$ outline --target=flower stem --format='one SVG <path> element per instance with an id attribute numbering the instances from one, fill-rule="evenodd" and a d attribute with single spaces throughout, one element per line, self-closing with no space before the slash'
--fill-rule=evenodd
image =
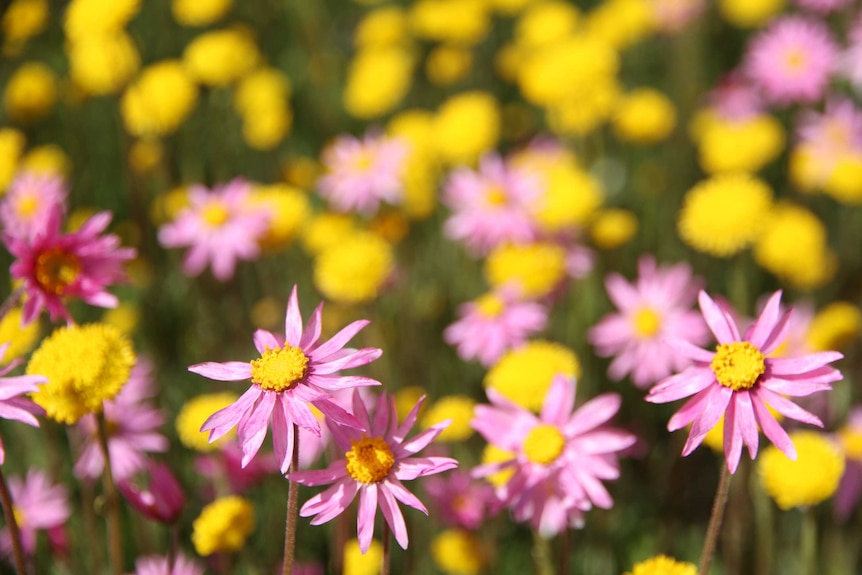
<path id="1" fill-rule="evenodd" d="M 535 563 L 536 571 L 537 575 L 553 575 L 554 571 L 552 562 L 550 544 L 550 540 L 542 537 L 537 531 L 533 531 L 533 559 Z"/>
<path id="2" fill-rule="evenodd" d="M 818 573 L 817 564 L 817 522 L 814 508 L 810 506 L 803 510 L 803 517 L 800 538 L 800 561 L 803 575 L 815 575 Z"/>
<path id="3" fill-rule="evenodd" d="M 727 501 L 731 477 L 732 477 L 727 467 L 726 463 L 722 460 L 722 470 L 714 500 L 710 519 L 699 565 L 699 575 L 708 575 L 710 566 L 714 553 Z"/>
<path id="4" fill-rule="evenodd" d="M 121 521 L 118 494 L 112 471 L 108 442 L 107 424 L 103 412 L 97 415 L 98 427 L 98 438 L 104 461 L 103 470 L 103 485 L 106 508 L 108 539 L 108 552 L 111 571 L 114 575 L 123 575 L 123 558 Z"/>
<path id="5" fill-rule="evenodd" d="M 383 553 L 381 570 L 380 575 L 390 575 L 390 540 L 391 538 L 389 526 L 387 522 L 383 520 L 383 530 L 382 537 Z"/>
<path id="6" fill-rule="evenodd" d="M 559 574 L 564 575 L 569 572 L 568 571 L 570 540 L 571 533 L 569 528 L 567 526 L 562 532 L 562 539 L 560 543 L 560 553 Z"/>
<path id="7" fill-rule="evenodd" d="M 20 532 L 15 515 L 12 498 L 5 477 L 0 468 L 0 502 L 2 502 L 2 509 L 8 525 L 12 547 L 15 566 L 18 575 L 27 575 L 25 557 L 20 537 Z"/>
<path id="8" fill-rule="evenodd" d="M 296 530 L 298 519 L 298 484 L 294 481 L 289 481 L 289 489 L 287 503 L 284 551 L 284 558 L 282 571 L 282 575 L 292 575 L 295 552 L 296 538 Z M 293 424 L 293 434 L 294 440 L 290 468 L 290 472 L 297 472 L 298 464 L 299 442 L 299 432 L 297 424 Z"/>

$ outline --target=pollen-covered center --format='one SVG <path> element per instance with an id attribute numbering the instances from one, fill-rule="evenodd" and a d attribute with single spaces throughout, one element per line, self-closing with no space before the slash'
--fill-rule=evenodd
<path id="1" fill-rule="evenodd" d="M 635 333 L 638 337 L 647 338 L 654 336 L 658 332 L 661 325 L 661 318 L 654 310 L 648 307 L 643 307 L 635 314 L 632 320 Z"/>
<path id="2" fill-rule="evenodd" d="M 395 458 L 387 442 L 381 437 L 368 438 L 364 436 L 358 441 L 351 440 L 352 448 L 345 454 L 347 473 L 356 481 L 367 484 L 380 482 L 386 477 L 395 462 Z"/>
<path id="3" fill-rule="evenodd" d="M 39 206 L 38 198 L 34 195 L 26 195 L 18 201 L 15 207 L 18 214 L 21 218 L 29 219 L 36 211 Z"/>
<path id="4" fill-rule="evenodd" d="M 491 293 L 482 296 L 475 300 L 477 311 L 483 316 L 487 318 L 495 318 L 501 314 L 505 307 L 503 301 L 497 296 Z"/>
<path id="5" fill-rule="evenodd" d="M 273 349 L 267 349 L 261 357 L 250 362 L 252 367 L 252 373 L 251 380 L 262 389 L 269 391 L 281 392 L 289 390 L 300 382 L 306 375 L 309 359 L 299 347 L 285 345 L 284 347 Z"/>
<path id="6" fill-rule="evenodd" d="M 547 465 L 554 461 L 562 452 L 565 445 L 565 438 L 555 426 L 546 424 L 540 424 L 532 429 L 524 442 L 523 447 L 526 456 L 531 462 Z"/>
<path id="7" fill-rule="evenodd" d="M 719 344 L 712 362 L 711 367 L 719 383 L 724 386 L 736 390 L 749 389 L 754 386 L 757 380 L 765 371 L 765 357 L 760 350 L 749 342 L 745 341 L 725 344 Z"/>
<path id="8" fill-rule="evenodd" d="M 497 207 L 505 205 L 507 202 L 507 195 L 505 190 L 496 185 L 490 185 L 485 192 L 485 198 L 488 205 L 492 207 Z"/>
<path id="9" fill-rule="evenodd" d="M 223 225 L 229 218 L 229 212 L 225 206 L 218 202 L 214 202 L 204 207 L 201 212 L 201 217 L 207 225 L 213 228 L 217 228 Z"/>
<path id="10" fill-rule="evenodd" d="M 805 70 L 808 63 L 808 59 L 806 53 L 802 50 L 798 48 L 793 48 L 795 49 L 788 50 L 784 58 L 786 69 L 792 72 L 800 72 Z"/>
<path id="11" fill-rule="evenodd" d="M 58 248 L 52 248 L 41 253 L 37 256 L 35 264 L 35 278 L 40 287 L 45 291 L 58 296 L 64 295 L 67 287 L 76 280 L 81 270 L 80 260 L 74 254 L 66 252 Z"/>

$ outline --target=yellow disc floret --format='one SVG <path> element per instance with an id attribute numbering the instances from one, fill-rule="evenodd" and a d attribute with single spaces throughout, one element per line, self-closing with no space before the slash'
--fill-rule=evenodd
<path id="1" fill-rule="evenodd" d="M 212 442 L 208 441 L 208 432 L 201 432 L 201 427 L 208 418 L 218 411 L 231 405 L 238 399 L 237 395 L 231 392 L 221 392 L 201 395 L 190 399 L 182 406 L 175 422 L 178 438 L 185 447 L 202 452 L 209 452 L 217 450 L 236 436 L 235 428 L 230 430 L 227 434 Z"/>
<path id="2" fill-rule="evenodd" d="M 286 391 L 296 386 L 306 376 L 309 359 L 301 349 L 295 346 L 285 345 L 284 347 L 275 349 L 267 349 L 261 357 L 251 362 L 252 370 L 251 380 L 261 388 L 267 391 L 281 392 Z"/>
<path id="3" fill-rule="evenodd" d="M 845 461 L 841 448 L 826 434 L 808 431 L 798 431 L 789 434 L 797 452 L 797 461 L 792 461 L 776 447 L 771 446 L 762 453 L 759 462 L 759 473 L 762 486 L 779 507 L 785 510 L 795 507 L 805 507 L 818 504 L 833 495 L 843 474 Z"/>
<path id="4" fill-rule="evenodd" d="M 718 382 L 722 385 L 735 391 L 751 389 L 765 370 L 765 357 L 757 347 L 746 341 L 724 344 L 719 344 L 711 364 L 712 369 Z"/>
<path id="5" fill-rule="evenodd" d="M 540 340 L 530 342 L 523 346 L 507 353 L 490 369 L 485 378 L 485 385 L 494 389 L 510 400 L 530 410 L 537 411 L 541 409 L 546 394 L 554 377 L 559 374 L 571 377 L 579 377 L 581 369 L 578 359 L 573 351 L 560 344 Z"/>
<path id="6" fill-rule="evenodd" d="M 351 440 L 352 448 L 345 454 L 347 472 L 352 478 L 361 483 L 367 484 L 380 482 L 386 477 L 395 462 L 395 458 L 387 442 L 381 437 L 367 438 L 363 434 L 363 438 L 357 441 Z"/>
<path id="7" fill-rule="evenodd" d="M 45 291 L 56 296 L 64 295 L 66 288 L 76 280 L 81 270 L 80 262 L 76 255 L 66 252 L 59 248 L 52 248 L 39 254 L 36 259 L 35 266 L 35 278 L 38 285 Z"/>
<path id="8" fill-rule="evenodd" d="M 631 572 L 628 572 L 623 575 L 697 575 L 697 568 L 694 564 L 686 562 L 679 562 L 670 557 L 663 555 L 656 556 L 635 564 Z"/>
<path id="9" fill-rule="evenodd" d="M 526 456 L 532 462 L 544 465 L 548 465 L 557 459 L 562 452 L 565 446 L 565 438 L 556 426 L 545 424 L 539 424 L 530 431 L 525 440 L 523 445 L 523 449 Z"/>
<path id="10" fill-rule="evenodd" d="M 648 307 L 644 307 L 639 309 L 632 319 L 633 326 L 636 336 L 643 338 L 651 338 L 658 332 L 661 326 L 661 318 L 656 311 Z"/>
<path id="11" fill-rule="evenodd" d="M 227 496 L 216 500 L 205 507 L 193 523 L 192 542 L 198 554 L 206 556 L 219 552 L 234 552 L 240 550 L 244 545 L 255 524 L 255 516 L 252 504 L 247 500 L 238 496 Z"/>

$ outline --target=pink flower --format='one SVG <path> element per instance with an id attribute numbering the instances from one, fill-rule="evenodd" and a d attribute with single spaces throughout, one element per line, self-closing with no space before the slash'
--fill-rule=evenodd
<path id="1" fill-rule="evenodd" d="M 242 466 L 243 452 L 236 442 L 226 443 L 219 451 L 196 457 L 195 462 L 196 472 L 205 477 L 212 479 L 216 485 L 225 476 L 232 494 L 241 494 L 261 482 L 279 469 L 279 464 L 272 453 L 260 453 L 246 465 Z M 210 496 L 215 499 L 215 491 Z M 302 435 L 303 428 L 299 428 Z M 302 436 L 312 435 L 309 433 Z"/>
<path id="2" fill-rule="evenodd" d="M 653 256 L 646 255 L 639 260 L 639 277 L 633 285 L 617 274 L 609 274 L 605 283 L 609 298 L 620 311 L 606 316 L 588 331 L 588 339 L 601 357 L 615 357 L 608 369 L 609 378 L 618 381 L 630 374 L 636 387 L 645 388 L 690 364 L 687 359 L 678 355 L 666 342 L 667 338 L 683 338 L 700 346 L 707 341 L 708 331 L 699 313 L 690 309 L 695 300 L 700 281 L 693 278 L 688 264 L 657 266 Z"/>
<path id="3" fill-rule="evenodd" d="M 459 356 L 466 361 L 477 359 L 483 366 L 490 367 L 509 350 L 526 342 L 530 336 L 543 330 L 547 322 L 548 313 L 545 307 L 539 303 L 528 301 L 520 301 L 517 296 L 517 290 L 503 289 L 488 293 L 471 302 L 463 304 L 459 307 L 459 319 L 444 330 L 443 335 L 445 341 L 450 345 L 456 346 Z"/>
<path id="4" fill-rule="evenodd" d="M 754 38 L 748 50 L 745 66 L 747 72 L 752 81 L 763 90 L 766 97 L 774 103 L 781 105 L 793 103 L 813 103 L 820 99 L 836 66 L 838 50 L 827 28 L 821 22 L 798 16 L 788 16 L 777 20 Z"/>
<path id="5" fill-rule="evenodd" d="M 35 552 L 37 531 L 50 530 L 63 526 L 71 514 L 66 487 L 62 484 L 54 485 L 43 471 L 31 467 L 23 481 L 15 476 L 9 477 L 8 482 L 17 524 L 19 528 L 22 546 L 26 554 L 31 555 Z M 0 535 L 0 549 L 5 554 L 11 554 L 11 541 L 8 528 L 4 527 Z"/>
<path id="6" fill-rule="evenodd" d="M 433 441 L 449 424 L 449 420 L 436 424 L 408 440 L 406 436 L 413 427 L 425 396 L 419 400 L 402 423 L 398 424 L 394 400 L 384 392 L 377 400 L 373 421 L 358 393 L 354 394 L 353 411 L 367 433 L 340 425 L 335 419 L 327 421 L 335 443 L 345 457 L 334 462 L 325 470 L 295 472 L 288 475 L 289 479 L 310 487 L 333 483 L 329 488 L 308 500 L 299 511 L 302 517 L 315 516 L 310 523 L 318 526 L 343 513 L 358 494 L 359 502 L 357 526 L 360 549 L 364 553 L 368 550 L 373 536 L 374 522 L 378 505 L 398 544 L 406 550 L 408 543 L 408 533 L 398 502 L 408 505 L 427 514 L 427 510 L 420 500 L 403 486 L 402 482 L 442 472 L 457 467 L 457 461 L 447 457 L 413 457 Z"/>
<path id="7" fill-rule="evenodd" d="M 253 260 L 259 256 L 259 240 L 267 230 L 269 215 L 259 208 L 252 208 L 248 200 L 251 192 L 251 184 L 241 179 L 236 179 L 210 190 L 200 184 L 191 186 L 188 193 L 190 205 L 179 213 L 176 219 L 160 228 L 158 238 L 161 245 L 168 248 L 189 247 L 183 263 L 183 271 L 190 276 L 199 275 L 209 264 L 215 277 L 223 282 L 232 278 L 237 260 Z"/>
<path id="8" fill-rule="evenodd" d="M 47 225 L 53 209 L 59 208 L 62 215 L 66 210 L 66 199 L 68 194 L 64 180 L 60 176 L 43 175 L 22 171 L 15 177 L 0 205 L 0 221 L 6 234 L 26 240 L 31 239 L 43 232 Z"/>
<path id="9" fill-rule="evenodd" d="M 843 8 L 848 5 L 850 0 L 796 0 L 796 4 L 801 8 L 806 9 L 821 14 L 826 14 Z"/>
<path id="10" fill-rule="evenodd" d="M 846 426 L 838 432 L 838 438 L 844 448 L 846 460 L 845 469 L 834 498 L 834 515 L 840 521 L 846 521 L 857 507 L 862 496 L 862 407 L 856 405 L 850 412 Z"/>
<path id="11" fill-rule="evenodd" d="M 47 378 L 39 375 L 26 375 L 5 377 L 7 374 L 22 363 L 22 359 L 16 359 L 0 369 L 0 418 L 17 421 L 39 428 L 39 421 L 33 416 L 45 414 L 42 409 L 25 395 L 38 391 L 38 385 L 47 382 Z M 0 437 L 0 466 L 5 462 L 5 448 Z M 4 356 L 10 344 L 0 344 L 0 359 Z"/>
<path id="12" fill-rule="evenodd" d="M 478 529 L 494 506 L 495 498 L 492 486 L 484 480 L 480 481 L 473 478 L 468 471 L 456 470 L 444 476 L 429 478 L 425 483 L 425 489 L 432 501 L 432 507 L 440 516 L 441 521 L 448 526 L 472 530 Z"/>
<path id="13" fill-rule="evenodd" d="M 361 140 L 349 135 L 340 135 L 322 152 L 322 161 L 327 172 L 318 182 L 319 193 L 334 209 L 341 212 L 358 212 L 365 215 L 372 215 L 377 212 L 381 201 L 391 204 L 399 204 L 403 191 L 402 179 L 405 161 L 409 152 L 408 145 L 400 139 L 368 134 Z"/>
<path id="14" fill-rule="evenodd" d="M 862 12 L 857 17 L 848 35 L 848 44 L 844 50 L 839 56 L 838 68 L 842 76 L 846 77 L 856 89 L 858 94 L 862 89 Z"/>
<path id="15" fill-rule="evenodd" d="M 122 268 L 123 262 L 135 258 L 136 252 L 133 248 L 120 248 L 120 238 L 112 234 L 100 236 L 112 219 L 110 212 L 100 212 L 88 219 L 76 233 L 61 233 L 62 213 L 59 206 L 54 206 L 42 231 L 29 240 L 4 234 L 3 241 L 16 260 L 9 269 L 13 278 L 23 280 L 27 298 L 23 306 L 22 321 L 26 324 L 37 318 L 42 309 L 47 309 L 52 320 L 60 318 L 71 319 L 63 301 L 70 298 L 80 299 L 91 305 L 106 308 L 116 307 L 118 301 L 115 296 L 107 292 L 106 288 L 125 279 L 125 275 Z"/>
<path id="16" fill-rule="evenodd" d="M 147 460 L 146 466 L 149 483 L 148 488 L 142 488 L 127 480 L 118 481 L 118 488 L 129 503 L 137 510 L 149 519 L 165 523 L 174 523 L 179 517 L 185 505 L 185 497 L 177 480 L 167 465 L 163 463 Z"/>
<path id="17" fill-rule="evenodd" d="M 722 118 L 729 120 L 744 120 L 762 113 L 765 107 L 762 97 L 750 79 L 746 78 L 741 71 L 735 70 L 725 75 L 709 95 L 709 103 Z"/>
<path id="18" fill-rule="evenodd" d="M 541 190 L 536 179 L 526 171 L 510 166 L 494 153 L 481 158 L 478 171 L 467 168 L 459 168 L 452 172 L 445 186 L 443 200 L 453 212 L 444 224 L 444 233 L 453 240 L 464 242 L 468 250 L 476 254 L 483 255 L 499 244 L 510 242 L 519 243 L 531 241 L 537 235 L 530 210 Z"/>
<path id="19" fill-rule="evenodd" d="M 283 474 L 290 464 L 294 440 L 293 423 L 320 436 L 321 426 L 306 404 L 311 404 L 328 417 L 344 425 L 360 426 L 356 418 L 332 401 L 331 392 L 357 386 L 380 385 L 378 381 L 366 377 L 336 375 L 341 370 L 365 365 L 380 357 L 383 351 L 377 348 L 350 349 L 343 346 L 370 322 L 366 320 L 354 321 L 324 343 L 318 343 L 321 331 L 322 302 L 316 307 L 304 330 L 298 303 L 297 290 L 295 285 L 286 308 L 285 337 L 278 337 L 266 330 L 258 329 L 253 338 L 255 346 L 261 357 L 250 362 L 202 363 L 188 367 L 190 371 L 218 381 L 239 381 L 251 379 L 252 385 L 234 404 L 218 411 L 204 422 L 201 431 L 210 431 L 209 441 L 217 440 L 236 425 L 243 454 L 242 467 L 246 466 L 258 451 L 266 435 L 269 420 L 272 419 L 274 449 Z"/>
<path id="20" fill-rule="evenodd" d="M 141 557 L 136 560 L 134 573 L 128 575 L 204 575 L 204 566 L 194 559 L 189 558 L 180 553 L 175 559 L 172 569 L 168 557 L 154 556 Z"/>
<path id="21" fill-rule="evenodd" d="M 497 491 L 497 495 L 512 511 L 516 521 L 527 521 L 545 537 L 551 536 L 570 526 L 582 526 L 583 513 L 594 505 L 601 508 L 612 508 L 613 500 L 601 482 L 619 477 L 617 454 L 635 443 L 635 435 L 605 425 L 618 411 L 622 400 L 618 394 L 604 394 L 589 401 L 573 412 L 576 386 L 573 378 L 557 374 L 547 393 L 539 416 L 511 402 L 491 388 L 485 390 L 492 405 L 477 405 L 472 425 L 491 444 L 514 455 L 511 460 L 479 466 L 472 473 L 478 478 L 509 469 L 513 475 Z"/>
<path id="22" fill-rule="evenodd" d="M 758 447 L 758 426 L 772 443 L 791 459 L 796 460 L 796 451 L 788 435 L 768 410 L 767 405 L 787 418 L 822 427 L 821 420 L 786 398 L 800 397 L 831 389 L 830 383 L 842 379 L 841 372 L 827 365 L 843 357 L 841 353 L 829 351 L 790 358 L 768 357 L 785 339 L 791 312 L 780 313 L 780 290 L 772 295 L 756 320 L 741 338 L 736 323 L 730 314 L 701 290 L 699 297 L 700 310 L 718 342 L 715 352 L 704 350 L 682 339 L 669 342 L 677 353 L 693 361 L 693 366 L 664 380 L 651 389 L 646 400 L 655 403 L 665 403 L 692 396 L 690 400 L 672 416 L 668 424 L 670 432 L 692 425 L 683 453 L 688 456 L 702 441 L 705 436 L 724 415 L 724 450 L 728 468 L 733 474 L 738 466 L 743 444 L 747 446 L 751 459 L 755 458 Z"/>

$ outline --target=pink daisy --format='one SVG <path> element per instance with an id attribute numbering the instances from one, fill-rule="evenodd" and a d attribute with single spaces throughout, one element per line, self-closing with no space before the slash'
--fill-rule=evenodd
<path id="1" fill-rule="evenodd" d="M 62 484 L 54 485 L 45 472 L 31 467 L 23 481 L 15 476 L 9 477 L 8 483 L 23 549 L 30 556 L 36 551 L 37 531 L 50 530 L 63 526 L 71 514 L 66 487 Z M 0 550 L 7 555 L 11 553 L 11 539 L 7 528 L 5 526 L 0 534 Z"/>
<path id="2" fill-rule="evenodd" d="M 451 239 L 463 242 L 471 253 L 483 255 L 499 244 L 510 242 L 519 243 L 531 241 L 536 235 L 535 225 L 530 213 L 533 201 L 539 196 L 540 190 L 536 179 L 526 171 L 509 165 L 496 154 L 489 154 L 482 158 L 477 172 L 467 167 L 457 169 L 451 173 L 445 186 L 443 200 L 453 212 L 444 224 L 444 233 Z"/>
<path id="3" fill-rule="evenodd" d="M 327 172 L 318 182 L 319 194 L 328 201 L 332 208 L 340 212 L 358 212 L 365 215 L 372 215 L 377 212 L 381 201 L 390 204 L 399 204 L 403 193 L 402 179 L 405 161 L 409 153 L 409 147 L 403 140 L 379 135 L 367 134 L 362 140 L 349 135 L 338 136 L 322 153 L 322 161 Z"/>
<path id="4" fill-rule="evenodd" d="M 609 297 L 619 311 L 606 316 L 588 331 L 588 339 L 601 357 L 614 357 L 607 372 L 611 379 L 618 381 L 629 375 L 636 387 L 645 388 L 690 364 L 687 359 L 678 355 L 665 341 L 669 338 L 684 338 L 697 346 L 706 343 L 708 336 L 706 325 L 699 313 L 692 309 L 701 281 L 692 277 L 691 268 L 686 264 L 657 266 L 654 257 L 648 255 L 640 257 L 638 280 L 632 284 L 619 275 L 610 273 L 605 283 Z"/>
<path id="5" fill-rule="evenodd" d="M 247 181 L 238 178 L 210 190 L 202 185 L 192 185 L 188 192 L 190 205 L 179 213 L 174 221 L 161 227 L 157 236 L 161 245 L 168 248 L 189 247 L 183 263 L 183 271 L 190 276 L 198 276 L 209 264 L 215 277 L 223 282 L 232 278 L 237 260 L 252 260 L 258 257 L 260 251 L 258 241 L 267 230 L 269 215 L 260 208 L 251 207 L 249 201 L 251 186 Z"/>
<path id="6" fill-rule="evenodd" d="M 311 486 L 334 484 L 327 489 L 308 500 L 299 512 L 304 517 L 315 515 L 310 524 L 317 525 L 325 523 L 344 512 L 358 494 L 359 502 L 357 526 L 360 549 L 364 554 L 368 549 L 372 539 L 378 504 L 398 544 L 406 550 L 408 543 L 408 532 L 398 501 L 428 514 L 427 510 L 420 500 L 403 486 L 402 481 L 439 473 L 457 467 L 457 461 L 447 457 L 413 457 L 430 443 L 450 424 L 449 420 L 436 424 L 410 439 L 405 439 L 415 422 L 424 397 L 420 399 L 400 425 L 397 420 L 394 400 L 384 392 L 377 400 L 373 421 L 358 393 L 354 394 L 354 413 L 368 433 L 340 425 L 336 420 L 327 420 L 337 448 L 346 455 L 323 470 L 292 472 L 288 478 L 301 484 Z"/>
<path id="7" fill-rule="evenodd" d="M 181 487 L 168 465 L 148 459 L 146 463 L 146 473 L 148 486 L 143 488 L 128 480 L 118 481 L 118 488 L 130 505 L 148 518 L 152 520 L 170 524 L 175 522 L 180 516 L 185 505 L 185 497 Z"/>
<path id="8" fill-rule="evenodd" d="M 841 442 L 845 448 L 846 462 L 844 472 L 835 495 L 834 504 L 835 517 L 840 521 L 846 521 L 857 507 L 862 496 L 862 454 L 859 450 L 860 440 L 862 436 L 862 407 L 856 406 L 851 410 L 845 427 L 837 433 L 842 440 Z"/>
<path id="9" fill-rule="evenodd" d="M 827 28 L 821 22 L 798 16 L 788 16 L 777 20 L 754 38 L 748 49 L 745 66 L 748 75 L 771 102 L 781 105 L 796 103 L 810 103 L 818 101 L 822 96 L 836 65 L 838 50 Z"/>
<path id="10" fill-rule="evenodd" d="M 150 556 L 138 558 L 135 563 L 135 571 L 128 575 L 203 575 L 205 571 L 203 566 L 197 560 L 189 558 L 180 553 L 175 559 L 172 568 L 168 557 L 156 556 Z"/>
<path id="11" fill-rule="evenodd" d="M 44 411 L 27 397 L 27 394 L 38 391 L 38 385 L 48 382 L 46 377 L 38 375 L 26 375 L 5 377 L 8 373 L 21 364 L 23 360 L 16 359 L 0 369 L 0 418 L 17 421 L 39 428 L 39 422 L 34 415 L 43 415 Z M 5 462 L 5 448 L 0 437 L 0 466 Z M 0 344 L 0 357 L 3 357 L 10 344 Z"/>
<path id="12" fill-rule="evenodd" d="M 838 67 L 841 75 L 847 78 L 856 89 L 857 93 L 862 92 L 862 13 L 860 13 L 852 27 L 848 36 L 848 44 L 839 57 Z"/>
<path id="13" fill-rule="evenodd" d="M 459 319 L 444 330 L 443 335 L 445 341 L 450 345 L 456 346 L 459 356 L 466 361 L 477 359 L 484 367 L 490 367 L 509 350 L 522 344 L 532 335 L 543 330 L 547 322 L 548 312 L 544 306 L 535 302 L 519 300 L 516 289 L 501 289 L 495 292 L 488 293 L 471 302 L 463 304 L 459 307 Z"/>
<path id="14" fill-rule="evenodd" d="M 765 105 L 762 97 L 750 79 L 746 78 L 741 71 L 735 70 L 725 75 L 709 95 L 709 105 L 723 118 L 729 120 L 744 120 L 763 112 Z"/>
<path id="15" fill-rule="evenodd" d="M 135 257 L 136 251 L 132 248 L 120 248 L 120 238 L 112 234 L 102 235 L 112 218 L 111 212 L 101 212 L 88 219 L 75 233 L 61 233 L 62 215 L 60 207 L 55 204 L 42 231 L 29 240 L 4 234 L 4 242 L 16 260 L 9 269 L 13 278 L 23 280 L 27 298 L 23 306 L 22 321 L 26 324 L 37 318 L 42 309 L 47 309 L 52 320 L 62 318 L 71 320 L 63 301 L 72 298 L 81 300 L 93 306 L 107 308 L 116 307 L 118 301 L 115 296 L 107 292 L 106 288 L 125 279 L 122 263 Z"/>
<path id="16" fill-rule="evenodd" d="M 68 193 L 63 178 L 58 176 L 43 175 L 22 171 L 14 179 L 0 205 L 0 220 L 5 234 L 26 240 L 32 239 L 46 228 L 52 210 L 57 206 L 63 215 L 66 210 L 66 200 Z"/>
<path id="17" fill-rule="evenodd" d="M 825 183 L 830 177 L 838 162 L 849 155 L 862 155 L 862 112 L 850 99 L 833 99 L 826 102 L 823 113 L 808 110 L 800 114 L 797 131 L 799 140 L 814 157 L 813 165 L 817 170 L 821 183 Z"/>
<path id="18" fill-rule="evenodd" d="M 254 344 L 261 357 L 250 362 L 203 363 L 189 366 L 190 371 L 218 381 L 239 381 L 251 379 L 252 385 L 235 403 L 215 413 L 203 423 L 200 431 L 210 431 L 209 441 L 216 440 L 237 425 L 239 442 L 243 452 L 242 467 L 246 466 L 260 449 L 271 418 L 275 453 L 283 474 L 288 470 L 293 450 L 295 424 L 317 435 L 321 433 L 321 426 L 308 407 L 309 402 L 326 416 L 344 425 L 360 426 L 360 422 L 331 399 L 331 392 L 358 386 L 381 385 L 378 381 L 366 377 L 337 375 L 338 371 L 368 364 L 380 357 L 383 351 L 377 348 L 350 349 L 343 346 L 370 322 L 366 320 L 354 321 L 324 343 L 317 343 L 321 333 L 322 302 L 316 307 L 304 330 L 298 303 L 297 289 L 294 285 L 287 307 L 284 338 L 261 329 L 254 332 Z"/>
<path id="19" fill-rule="evenodd" d="M 511 402 L 491 388 L 485 390 L 492 405 L 478 405 L 471 425 L 491 444 L 514 455 L 511 460 L 479 466 L 472 473 L 477 477 L 483 477 L 507 470 L 513 473 L 507 482 L 497 489 L 497 496 L 512 510 L 515 521 L 528 522 L 545 537 L 557 534 L 568 526 L 577 527 L 582 525 L 584 512 L 592 507 L 611 508 L 613 500 L 601 481 L 619 478 L 618 453 L 634 444 L 637 439 L 632 434 L 605 425 L 617 412 L 621 403 L 620 395 L 611 393 L 598 396 L 573 411 L 576 388 L 574 379 L 558 374 L 554 379 L 543 402 L 541 413 L 537 415 Z"/>
<path id="20" fill-rule="evenodd" d="M 705 320 L 718 342 L 716 351 L 707 351 L 682 339 L 669 342 L 677 353 L 691 360 L 693 364 L 685 370 L 664 380 L 651 389 L 646 400 L 655 403 L 665 403 L 694 396 L 669 419 L 668 430 L 673 431 L 692 425 L 683 453 L 688 456 L 702 441 L 705 436 L 724 415 L 724 448 L 726 461 L 731 474 L 737 469 L 743 445 L 747 446 L 751 459 L 755 458 L 758 447 L 758 426 L 773 444 L 791 459 L 796 460 L 796 451 L 788 435 L 768 410 L 767 405 L 787 418 L 822 427 L 821 420 L 786 398 L 800 397 L 831 389 L 830 383 L 842 379 L 841 373 L 827 364 L 842 358 L 842 354 L 833 351 L 809 354 L 791 358 L 775 358 L 769 356 L 784 341 L 792 310 L 780 314 L 780 290 L 772 295 L 756 320 L 741 338 L 736 323 L 730 314 L 701 290 L 699 304 Z"/>
<path id="21" fill-rule="evenodd" d="M 468 471 L 456 470 L 443 476 L 428 478 L 424 485 L 427 493 L 432 501 L 432 507 L 440 516 L 441 521 L 448 526 L 461 528 L 469 530 L 475 530 L 479 528 L 488 514 L 492 513 L 496 499 L 491 485 L 485 481 L 474 479 Z"/>

